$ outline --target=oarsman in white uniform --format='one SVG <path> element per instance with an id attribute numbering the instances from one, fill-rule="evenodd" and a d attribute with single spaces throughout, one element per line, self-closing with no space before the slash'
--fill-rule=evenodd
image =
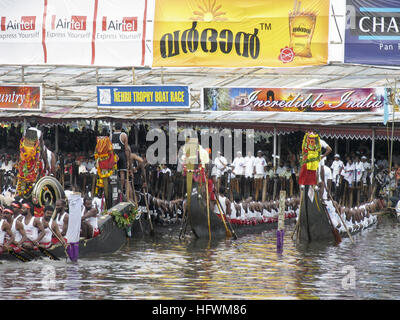
<path id="1" fill-rule="evenodd" d="M 54 208 L 51 206 L 46 206 L 44 209 L 44 215 L 41 219 L 41 222 L 43 226 L 45 233 L 44 237 L 39 241 L 40 246 L 46 248 L 47 248 L 51 247 L 52 243 L 53 233 L 55 234 L 55 238 L 59 240 L 66 249 L 67 245 L 61 234 L 56 221 L 52 219 L 53 211 L 54 213 Z"/>
<path id="2" fill-rule="evenodd" d="M 215 196 L 217 196 L 223 212 L 221 213 L 217 204 L 215 205 L 214 212 L 218 214 L 223 214 L 224 212 L 226 216 L 230 217 L 231 215 L 231 202 L 225 195 L 225 191 L 223 187 L 222 186 L 219 190 L 219 194 Z"/>
<path id="3" fill-rule="evenodd" d="M 14 241 L 14 236 L 11 231 L 11 227 L 9 223 L 4 219 L 3 218 L 3 213 L 1 213 L 0 216 L 0 254 L 10 249 L 10 244 L 15 242 Z M 7 237 L 8 241 L 6 240 L 6 236 L 9 236 Z"/>
<path id="4" fill-rule="evenodd" d="M 265 171 L 267 164 L 265 159 L 262 155 L 262 151 L 260 149 L 257 153 L 257 157 L 254 160 L 254 176 L 255 196 L 255 201 L 259 201 L 259 197 L 261 198 L 263 182 L 264 174 L 265 176 Z"/>
<path id="5" fill-rule="evenodd" d="M 240 196 L 238 193 L 235 193 L 233 197 L 233 201 L 231 203 L 231 219 L 235 219 L 237 220 L 241 218 L 242 210 L 242 208 L 240 202 L 241 197 Z"/>
<path id="6" fill-rule="evenodd" d="M 66 235 L 68 226 L 68 220 L 69 216 L 67 212 L 65 212 L 65 210 L 66 204 L 64 199 L 58 199 L 56 202 L 56 212 L 55 221 L 57 224 L 61 234 L 64 237 Z"/>
<path id="7" fill-rule="evenodd" d="M 244 159 L 244 169 L 245 167 L 244 174 L 244 198 L 248 198 L 249 196 L 253 196 L 254 168 L 254 164 L 255 158 L 252 154 L 250 150 L 247 155 Z"/>
<path id="8" fill-rule="evenodd" d="M 15 200 L 11 203 L 10 208 L 13 212 L 13 218 L 21 221 L 23 217 L 22 212 L 21 205 L 22 204 Z"/>
<path id="9" fill-rule="evenodd" d="M 23 247 L 29 249 L 33 249 L 39 246 L 39 241 L 43 238 L 45 234 L 43 226 L 39 218 L 34 218 L 34 209 L 32 203 L 26 202 L 22 204 L 22 214 L 24 217 L 22 221 L 26 235 L 27 239 L 28 240 L 23 243 Z"/>
<path id="10" fill-rule="evenodd" d="M 14 218 L 14 214 L 12 210 L 9 208 L 4 208 L 3 213 L 4 217 L 10 225 L 11 227 L 11 232 L 13 233 L 14 237 L 14 242 L 17 247 L 20 247 L 24 241 L 25 242 L 27 240 L 25 231 L 22 223 L 16 218 Z"/>
<path id="11" fill-rule="evenodd" d="M 243 157 L 241 152 L 239 150 L 237 153 L 237 157 L 234 158 L 234 160 L 231 165 L 235 177 L 232 181 L 232 190 L 243 196 L 243 189 L 244 169 L 244 157 Z"/>
<path id="12" fill-rule="evenodd" d="M 338 201 L 340 194 L 340 186 L 341 178 L 340 180 L 342 170 L 344 169 L 344 165 L 342 160 L 340 159 L 340 155 L 335 153 L 334 157 L 334 161 L 333 161 L 331 166 L 332 174 L 332 195 L 336 201 Z"/>
<path id="13" fill-rule="evenodd" d="M 83 205 L 81 221 L 82 219 L 82 229 L 83 233 L 82 235 L 86 238 L 91 238 L 96 236 L 99 234 L 98 223 L 97 219 L 98 211 L 92 204 L 92 199 L 86 196 L 83 200 Z M 84 229 L 85 224 L 90 226 L 91 227 L 84 230 Z"/>

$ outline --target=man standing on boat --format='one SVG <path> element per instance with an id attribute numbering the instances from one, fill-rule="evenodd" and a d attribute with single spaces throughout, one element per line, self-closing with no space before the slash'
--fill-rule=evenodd
<path id="1" fill-rule="evenodd" d="M 317 185 L 317 170 L 320 165 L 323 166 L 325 163 L 326 156 L 332 151 L 331 147 L 323 140 L 319 136 L 318 134 L 312 131 L 306 133 L 303 140 L 302 149 L 302 160 L 301 158 L 302 166 L 300 171 L 299 180 L 299 185 Z M 323 149 L 326 151 L 321 155 Z"/>
<path id="2" fill-rule="evenodd" d="M 126 133 L 122 131 L 122 123 L 118 122 L 115 125 L 115 130 L 112 134 L 111 139 L 111 144 L 112 142 L 114 152 L 117 154 L 118 158 L 117 167 L 120 174 L 121 187 L 122 193 L 126 192 L 125 183 L 125 178 L 128 178 L 127 173 L 130 169 L 131 163 L 130 157 L 131 153 L 130 147 L 128 143 L 128 137 Z"/>

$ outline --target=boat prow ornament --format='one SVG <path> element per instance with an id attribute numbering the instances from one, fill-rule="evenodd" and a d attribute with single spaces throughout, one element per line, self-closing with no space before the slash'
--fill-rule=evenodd
<path id="1" fill-rule="evenodd" d="M 44 176 L 37 181 L 34 185 L 32 193 L 32 198 L 35 197 L 38 199 L 40 206 L 50 205 L 54 206 L 56 201 L 59 199 L 65 198 L 64 190 L 62 186 L 57 179 L 51 176 Z"/>

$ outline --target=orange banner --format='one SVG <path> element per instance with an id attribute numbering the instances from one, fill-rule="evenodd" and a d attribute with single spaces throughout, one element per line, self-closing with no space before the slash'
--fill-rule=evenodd
<path id="1" fill-rule="evenodd" d="M 41 86 L 0 86 L 0 109 L 19 110 L 34 110 L 41 111 Z"/>
<path id="2" fill-rule="evenodd" d="M 252 67 L 256 66 L 277 67 L 293 67 L 326 64 L 328 58 L 329 0 L 306 0 L 300 1 L 294 0 L 253 0 L 249 1 L 229 0 L 157 0 L 155 9 L 153 48 L 153 66 L 158 67 L 196 67 L 200 66 L 217 67 Z"/>

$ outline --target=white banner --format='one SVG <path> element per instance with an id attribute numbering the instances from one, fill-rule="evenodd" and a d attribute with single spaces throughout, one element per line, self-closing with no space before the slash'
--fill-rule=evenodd
<path id="1" fill-rule="evenodd" d="M 97 13 L 97 24 L 95 36 L 96 53 L 95 58 L 96 65 L 108 65 L 112 62 L 115 65 L 132 65 L 140 66 L 152 64 L 152 53 L 146 47 L 146 36 L 151 40 L 153 35 L 148 32 L 148 24 L 149 0 L 120 0 L 117 7 L 115 1 L 99 1 Z M 152 42 L 149 43 L 149 48 L 152 48 Z M 153 20 L 152 16 L 149 20 Z M 128 60 L 131 63 L 127 64 Z"/>
<path id="2" fill-rule="evenodd" d="M 1 0 L 0 5 L 0 64 L 39 64 L 43 63 L 44 59 L 42 37 L 43 15 L 44 11 L 43 0 L 29 0 L 31 1 L 21 0 L 7 1 Z"/>
<path id="3" fill-rule="evenodd" d="M 0 38 L 0 64 L 38 64 L 118 66 L 148 66 L 152 64 L 152 52 L 147 48 L 152 48 L 153 17 L 147 17 L 154 12 L 154 0 L 119 0 L 115 1 L 103 0 L 16 0 L 12 1 L 0 0 L 1 19 Z M 146 37 L 151 40 L 146 46 Z"/>

